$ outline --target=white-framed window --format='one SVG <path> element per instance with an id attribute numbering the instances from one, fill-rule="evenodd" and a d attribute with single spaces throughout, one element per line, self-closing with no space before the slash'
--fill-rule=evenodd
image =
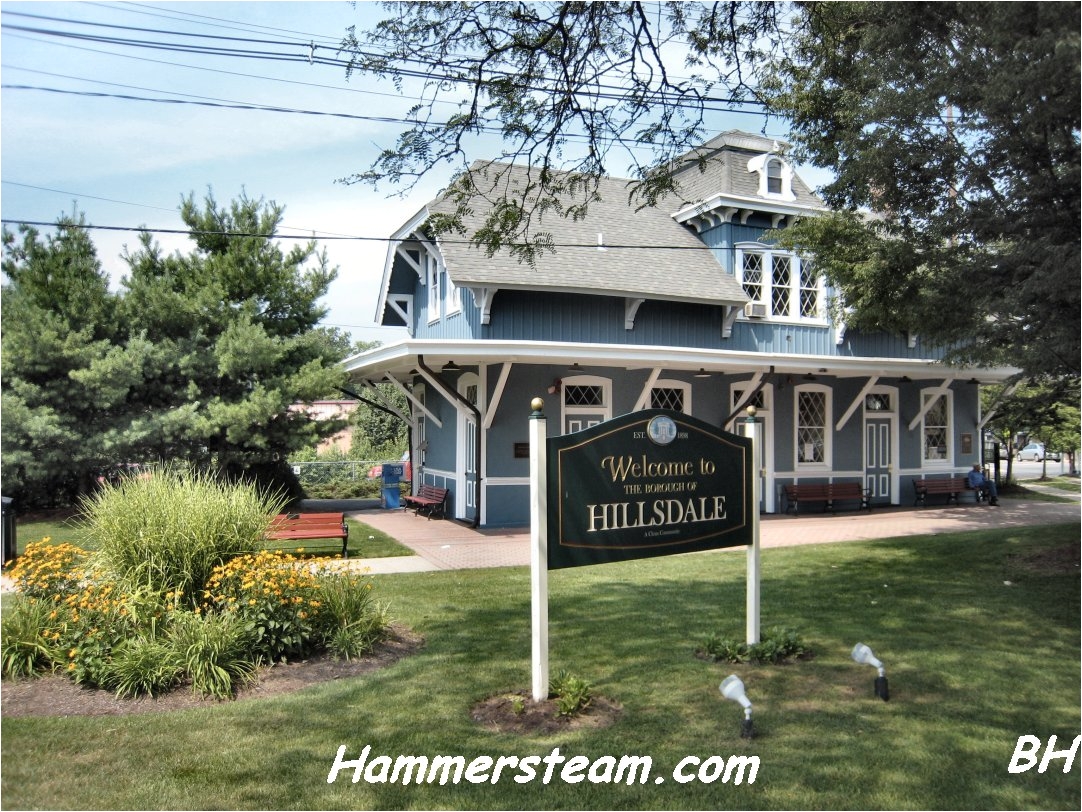
<path id="1" fill-rule="evenodd" d="M 452 279 L 449 273 L 445 270 L 443 275 L 444 281 L 444 296 L 445 306 L 444 310 L 445 314 L 449 316 L 461 312 L 462 308 L 461 297 L 461 292 Z"/>
<path id="2" fill-rule="evenodd" d="M 476 474 L 476 453 L 478 438 L 477 431 L 478 427 L 472 416 L 460 413 L 459 420 L 459 427 L 460 433 L 459 446 L 462 450 L 464 464 L 460 467 L 468 476 Z M 479 396 L 480 390 L 478 375 L 472 372 L 463 374 L 458 382 L 458 392 L 469 403 L 475 407 L 481 407 Z M 472 494 L 467 497 L 467 504 L 472 507 Z"/>
<path id="3" fill-rule="evenodd" d="M 596 376 L 580 375 L 562 379 L 561 390 L 563 417 L 562 421 L 565 433 L 571 433 L 585 429 L 611 418 L 612 383 L 610 379 Z"/>
<path id="4" fill-rule="evenodd" d="M 666 409 L 692 415 L 692 404 L 691 400 L 692 388 L 690 383 L 676 380 L 657 380 L 651 389 L 650 398 L 650 408 L 661 409 Z"/>
<path id="5" fill-rule="evenodd" d="M 426 416 L 423 410 L 418 408 L 416 422 L 416 436 L 415 441 L 418 452 L 418 459 L 414 462 L 422 467 L 425 465 L 427 449 L 427 423 Z M 424 384 L 413 384 L 412 393 L 415 397 L 421 406 L 425 405 L 426 390 Z"/>
<path id="6" fill-rule="evenodd" d="M 429 324 L 438 321 L 441 317 L 441 271 L 440 266 L 436 259 L 430 255 L 426 254 L 425 259 L 426 268 L 428 317 Z"/>
<path id="7" fill-rule="evenodd" d="M 794 391 L 795 403 L 795 457 L 797 469 L 806 468 L 830 468 L 832 463 L 832 449 L 830 419 L 832 411 L 832 393 L 829 387 L 815 384 L 797 386 Z"/>
<path id="8" fill-rule="evenodd" d="M 765 153 L 749 160 L 747 166 L 749 173 L 758 174 L 758 195 L 764 198 L 791 202 L 796 200 L 796 196 L 792 189 L 793 168 L 783 159 L 774 153 Z"/>
<path id="9" fill-rule="evenodd" d="M 781 195 L 783 192 L 783 167 L 782 162 L 778 159 L 774 158 L 766 162 L 767 195 Z"/>
<path id="10" fill-rule="evenodd" d="M 951 416 L 953 412 L 953 402 L 952 393 L 922 392 L 921 397 L 922 410 L 931 398 L 936 398 L 935 402 L 924 412 L 921 428 L 922 446 L 922 463 L 932 465 L 950 465 L 953 457 Z"/>
<path id="11" fill-rule="evenodd" d="M 767 411 L 770 410 L 769 387 L 763 387 L 758 390 L 744 406 L 745 410 L 748 406 L 754 406 L 757 412 Z M 742 402 L 746 389 L 742 387 L 732 389 L 730 408 L 735 409 L 738 403 Z"/>
<path id="12" fill-rule="evenodd" d="M 794 254 L 774 249 L 768 245 L 750 243 L 737 246 L 737 268 L 744 291 L 752 301 L 766 304 L 769 317 L 797 321 L 812 321 L 818 324 L 825 324 L 824 303 L 825 298 L 823 282 L 811 261 Z"/>

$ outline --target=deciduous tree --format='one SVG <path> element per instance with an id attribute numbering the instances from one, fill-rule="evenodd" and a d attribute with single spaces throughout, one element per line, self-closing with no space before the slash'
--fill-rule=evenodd
<path id="1" fill-rule="evenodd" d="M 370 71 L 421 92 L 411 125 L 367 168 L 343 179 L 349 182 L 408 184 L 440 166 L 458 172 L 450 188 L 459 212 L 436 223 L 443 230 L 462 229 L 462 214 L 473 209 L 492 213 L 470 237 L 491 252 L 503 247 L 527 261 L 554 247 L 536 221 L 538 211 L 577 217 L 596 199 L 598 177 L 606 173 L 632 178 L 628 196 L 638 206 L 682 198 L 670 171 L 707 138 L 714 110 L 769 112 L 792 129 L 793 157 L 830 169 L 838 177 L 822 193 L 839 214 L 791 231 L 791 240 L 815 256 L 840 293 L 849 325 L 918 333 L 923 341 L 952 347 L 954 359 L 981 364 L 1013 363 L 1037 379 L 1079 375 L 1079 5 L 1068 3 L 490 3 L 395 3 L 386 20 L 369 32 L 350 31 L 342 47 L 352 55 L 350 69 Z M 518 161 L 533 168 L 528 184 L 478 189 L 468 169 L 474 158 Z"/>

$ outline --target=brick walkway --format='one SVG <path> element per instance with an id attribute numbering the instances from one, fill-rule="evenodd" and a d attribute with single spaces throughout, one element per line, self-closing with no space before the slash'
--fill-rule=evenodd
<path id="1" fill-rule="evenodd" d="M 958 507 L 895 508 L 796 516 L 765 515 L 761 523 L 761 543 L 763 548 L 958 532 L 987 528 L 1030 527 L 1080 520 L 1080 505 L 1003 499 L 998 507 L 971 504 Z M 351 513 L 352 517 L 384 532 L 415 551 L 416 556 L 384 559 L 355 559 L 353 565 L 367 568 L 373 573 L 529 565 L 528 529 L 476 530 L 453 521 L 424 519 L 406 511 L 377 509 Z"/>

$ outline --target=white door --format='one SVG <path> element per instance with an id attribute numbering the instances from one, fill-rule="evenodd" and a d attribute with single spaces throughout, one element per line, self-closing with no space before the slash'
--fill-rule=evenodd
<path id="1" fill-rule="evenodd" d="M 892 432 L 893 419 L 888 417 L 866 418 L 865 425 L 865 487 L 869 495 L 869 504 L 874 505 L 890 504 L 892 500 L 892 488 L 891 484 L 893 468 L 891 436 Z"/>
<path id="2" fill-rule="evenodd" d="M 466 415 L 465 410 L 459 409 L 457 429 L 458 433 L 458 457 L 454 514 L 457 519 L 471 520 L 475 517 L 477 509 L 477 453 L 479 440 L 478 425 L 472 415 Z M 479 406 L 479 380 L 477 375 L 469 373 L 461 376 L 458 383 L 458 392 L 472 405 Z"/>

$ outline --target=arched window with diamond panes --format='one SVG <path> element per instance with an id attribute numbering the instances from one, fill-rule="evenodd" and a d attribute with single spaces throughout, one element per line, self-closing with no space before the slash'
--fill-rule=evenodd
<path id="1" fill-rule="evenodd" d="M 803 385 L 797 387 L 795 391 L 796 404 L 795 447 L 797 468 L 820 468 L 829 467 L 831 463 L 831 434 L 829 420 L 831 409 L 831 390 L 827 387 L 819 385 Z"/>
<path id="2" fill-rule="evenodd" d="M 922 392 L 922 406 L 927 405 L 930 398 L 935 400 L 925 411 L 922 421 L 922 459 L 924 464 L 939 465 L 949 465 L 952 459 L 951 430 L 952 396 L 950 392 Z"/>
<path id="3" fill-rule="evenodd" d="M 588 428 L 611 418 L 611 379 L 596 376 L 580 375 L 566 378 L 562 381 L 561 390 L 563 413 L 563 424 L 565 433 L 571 433 Z"/>

